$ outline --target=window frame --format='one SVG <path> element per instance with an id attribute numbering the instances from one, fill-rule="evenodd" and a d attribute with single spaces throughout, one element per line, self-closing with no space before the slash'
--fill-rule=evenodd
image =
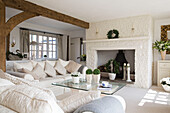
<path id="1" fill-rule="evenodd" d="M 37 41 L 38 45 L 36 45 L 36 50 L 35 59 L 44 59 L 44 55 L 43 52 L 47 52 L 47 59 L 51 60 L 55 60 L 58 59 L 58 40 L 57 35 L 50 34 L 38 32 L 30 31 L 29 34 L 29 43 L 30 41 L 30 44 L 33 39 L 33 35 L 36 35 L 36 43 Z M 29 44 L 29 55 L 32 59 L 33 51 L 35 50 L 32 50 L 32 45 Z M 49 37 L 52 37 L 52 41 L 54 37 L 56 39 L 56 43 L 57 44 L 53 44 L 53 40 L 52 43 L 52 44 L 49 43 Z M 44 44 L 48 45 L 47 46 L 47 50 L 44 50 L 43 47 Z M 45 36 L 46 38 L 47 36 L 47 43 L 44 43 L 43 41 Z M 39 38 L 40 40 L 39 36 L 42 36 L 42 43 L 39 42 Z M 49 58 L 49 52 L 53 52 L 52 53 L 52 58 Z M 49 45 L 53 45 L 52 46 L 52 50 L 52 51 L 49 50 Z M 39 58 L 39 52 L 41 51 L 41 58 Z M 42 47 L 40 51 L 40 49 L 39 46 L 41 43 Z M 55 50 L 53 50 L 54 49 L 53 46 L 54 45 L 56 46 Z M 53 53 L 55 53 L 55 58 L 53 57 Z"/>

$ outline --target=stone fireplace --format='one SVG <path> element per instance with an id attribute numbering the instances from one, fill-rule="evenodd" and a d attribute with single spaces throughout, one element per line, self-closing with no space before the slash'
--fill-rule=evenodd
<path id="1" fill-rule="evenodd" d="M 135 37 L 131 38 L 127 38 L 109 39 L 91 40 L 84 41 L 84 43 L 86 43 L 87 64 L 88 67 L 94 69 L 98 67 L 98 52 L 96 51 L 105 50 L 135 50 L 135 81 L 134 86 L 144 88 L 148 88 L 151 86 L 152 82 L 152 43 L 150 38 L 148 37 Z"/>

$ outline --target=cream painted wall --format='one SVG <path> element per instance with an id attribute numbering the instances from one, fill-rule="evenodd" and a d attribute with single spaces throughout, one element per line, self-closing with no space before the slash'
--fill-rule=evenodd
<path id="1" fill-rule="evenodd" d="M 119 19 L 110 20 L 98 22 L 92 23 L 90 23 L 90 28 L 86 30 L 86 38 L 87 40 L 96 39 L 102 39 L 107 38 L 107 34 L 109 30 L 116 29 L 120 32 L 119 33 L 120 38 L 127 37 L 133 37 L 144 36 L 148 36 L 152 37 L 153 35 L 153 20 L 151 16 L 139 16 L 135 17 L 131 17 Z M 134 31 L 132 31 L 132 28 L 134 28 Z M 99 33 L 96 33 L 97 32 Z"/>
<path id="2" fill-rule="evenodd" d="M 66 57 L 67 51 L 66 45 L 67 41 L 66 38 L 68 33 L 67 32 L 67 31 L 58 30 L 53 28 L 42 26 L 29 23 L 24 22 L 20 24 L 13 29 L 10 34 L 10 44 L 11 44 L 14 39 L 16 42 L 16 43 L 15 47 L 12 47 L 10 46 L 10 51 L 15 53 L 18 48 L 20 51 L 20 27 L 31 29 L 36 30 L 47 32 L 56 33 L 64 34 L 63 39 L 63 44 L 62 42 L 63 48 L 63 59 L 66 60 L 67 55 Z"/>
<path id="3" fill-rule="evenodd" d="M 155 20 L 154 29 L 154 37 L 153 41 L 154 43 L 157 39 L 159 41 L 161 38 L 161 26 L 164 25 L 170 25 L 170 18 L 165 18 L 167 19 L 159 19 Z M 161 60 L 161 56 L 159 52 L 158 51 L 154 49 L 154 53 L 153 51 L 154 57 L 153 61 L 154 63 L 154 75 L 155 75 L 153 79 L 154 79 L 154 83 L 156 84 L 157 78 L 157 61 L 160 60 Z M 166 60 L 170 60 L 170 54 L 167 54 L 166 56 Z"/>
<path id="4" fill-rule="evenodd" d="M 69 38 L 83 38 L 83 40 L 86 40 L 86 30 L 85 29 L 82 29 L 78 30 L 73 30 L 69 32 L 68 31 L 68 35 L 71 37 Z M 84 54 L 86 54 L 86 44 L 84 44 Z M 69 56 L 71 56 L 71 52 L 70 54 L 71 50 L 71 45 L 70 47 Z"/>

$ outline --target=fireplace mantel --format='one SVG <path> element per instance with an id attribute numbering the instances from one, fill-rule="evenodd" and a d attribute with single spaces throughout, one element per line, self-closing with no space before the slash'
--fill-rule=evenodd
<path id="1" fill-rule="evenodd" d="M 142 37 L 135 37 L 111 39 L 90 40 L 83 41 L 86 43 L 86 52 L 87 58 L 86 63 L 89 68 L 93 69 L 97 68 L 98 56 L 97 50 L 127 50 L 131 49 L 135 50 L 135 86 L 143 88 L 148 88 L 151 86 L 152 82 L 152 43 L 152 38 L 148 36 L 144 36 Z"/>
<path id="2" fill-rule="evenodd" d="M 100 42 L 104 42 L 117 41 L 125 41 L 138 40 L 148 40 L 151 38 L 147 37 L 127 37 L 125 38 L 121 38 L 109 39 L 105 39 L 107 38 L 103 39 L 90 40 L 86 40 L 82 42 L 84 43 L 89 43 Z"/>

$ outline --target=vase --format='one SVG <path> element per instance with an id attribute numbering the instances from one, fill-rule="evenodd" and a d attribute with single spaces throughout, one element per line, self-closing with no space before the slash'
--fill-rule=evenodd
<path id="1" fill-rule="evenodd" d="M 166 85 L 162 85 L 162 86 L 165 91 L 170 92 L 170 86 Z"/>
<path id="2" fill-rule="evenodd" d="M 74 84 L 79 83 L 79 77 L 72 77 L 73 84 L 74 83 L 76 83 Z"/>
<path id="3" fill-rule="evenodd" d="M 165 60 L 166 53 L 166 49 L 165 51 L 160 51 L 161 53 L 162 60 Z"/>
<path id="4" fill-rule="evenodd" d="M 93 74 L 93 82 L 96 84 L 98 84 L 100 80 L 100 74 L 96 74 L 98 75 Z"/>
<path id="5" fill-rule="evenodd" d="M 116 73 L 108 73 L 110 81 L 111 80 L 115 80 L 116 76 Z"/>
<path id="6" fill-rule="evenodd" d="M 87 83 L 91 84 L 92 82 L 92 74 L 86 74 L 86 79 Z"/>

